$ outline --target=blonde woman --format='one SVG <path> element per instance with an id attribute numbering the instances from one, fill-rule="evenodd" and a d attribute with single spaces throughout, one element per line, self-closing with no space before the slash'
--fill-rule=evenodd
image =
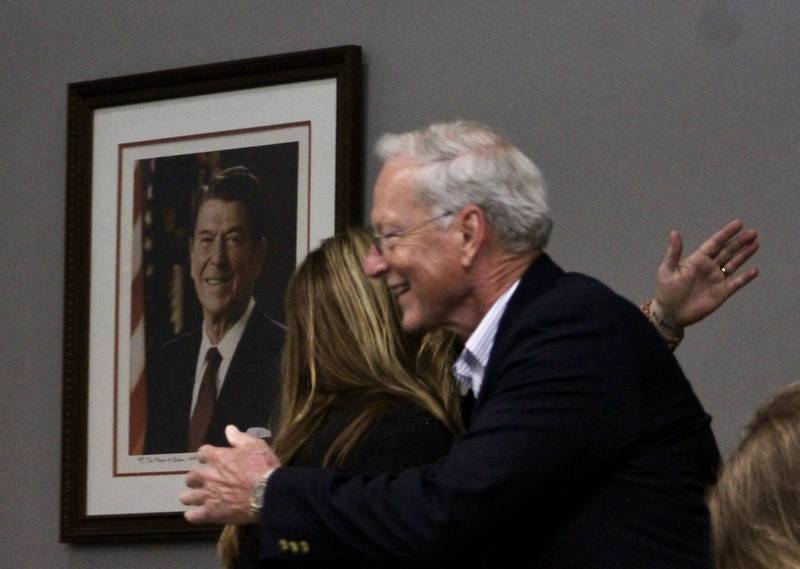
<path id="1" fill-rule="evenodd" d="M 397 309 L 384 283 L 363 277 L 360 264 L 372 241 L 364 229 L 353 229 L 327 240 L 304 260 L 288 284 L 286 301 L 287 331 L 282 361 L 282 383 L 274 448 L 284 462 L 300 466 L 326 466 L 352 473 L 378 474 L 432 462 L 445 454 L 460 426 L 456 383 L 441 378 L 450 371 L 452 338 L 444 334 L 426 337 L 423 342 L 409 338 L 400 331 Z M 225 567 L 247 568 L 259 566 L 256 527 L 227 526 L 220 539 L 219 548 Z"/>

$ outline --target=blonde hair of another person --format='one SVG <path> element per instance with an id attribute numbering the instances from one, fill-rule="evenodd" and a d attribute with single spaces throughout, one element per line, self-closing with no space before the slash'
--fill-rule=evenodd
<path id="1" fill-rule="evenodd" d="M 757 412 L 747 427 L 743 440 L 724 465 L 717 483 L 709 495 L 715 565 L 719 569 L 781 569 L 800 568 L 800 383 L 793 383 L 776 392 Z"/>
<path id="2" fill-rule="evenodd" d="M 457 387 L 449 373 L 457 347 L 455 336 L 445 332 L 430 334 L 420 339 L 410 338 L 401 331 L 399 310 L 383 280 L 366 278 L 360 265 L 371 244 L 371 237 L 365 229 L 353 228 L 326 240 L 307 256 L 291 278 L 286 293 L 287 332 L 281 363 L 281 391 L 274 449 L 283 463 L 290 462 L 324 421 L 340 395 L 356 393 L 364 396 L 364 408 L 335 438 L 324 456 L 323 466 L 339 467 L 363 435 L 385 410 L 398 405 L 413 405 L 430 413 L 456 434 L 462 430 Z M 225 567 L 231 567 L 239 555 L 237 528 L 229 525 L 223 532 L 217 545 Z"/>

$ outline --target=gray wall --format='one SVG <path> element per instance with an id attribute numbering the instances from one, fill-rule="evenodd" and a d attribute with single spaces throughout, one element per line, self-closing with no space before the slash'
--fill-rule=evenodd
<path id="1" fill-rule="evenodd" d="M 800 377 L 797 362 L 797 313 L 800 132 L 800 3 L 795 0 L 483 2 L 346 1 L 116 2 L 6 0 L 0 8 L 0 117 L 4 141 L 0 149 L 0 177 L 3 284 L 0 358 L 6 370 L 0 383 L 2 476 L 0 480 L 0 566 L 40 568 L 216 567 L 210 544 L 178 544 L 75 547 L 58 544 L 63 256 L 65 192 L 66 83 L 350 43 L 363 45 L 366 62 L 365 141 L 369 148 L 381 132 L 418 127 L 438 118 L 473 117 L 503 130 L 540 165 L 550 181 L 556 224 L 550 251 L 564 267 L 597 275 L 634 300 L 647 297 L 671 227 L 681 229 L 688 247 L 736 215 L 761 230 L 760 278 L 714 317 L 692 329 L 678 356 L 710 413 L 723 450 L 731 449 L 751 409 L 774 387 Z M 378 166 L 371 156 L 365 156 L 367 186 L 374 179 Z"/>

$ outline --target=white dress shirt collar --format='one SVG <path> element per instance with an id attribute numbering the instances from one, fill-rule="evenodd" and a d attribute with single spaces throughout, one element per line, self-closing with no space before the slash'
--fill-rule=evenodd
<path id="1" fill-rule="evenodd" d="M 482 319 L 467 341 L 459 357 L 453 365 L 453 373 L 458 383 L 462 395 L 466 395 L 471 389 L 476 398 L 479 394 L 486 368 L 493 346 L 499 323 L 506 309 L 508 303 L 519 283 L 519 278 L 495 302 Z"/>
<path id="2" fill-rule="evenodd" d="M 254 309 L 255 301 L 251 298 L 245 311 L 237 321 L 224 335 L 222 339 L 218 344 L 214 345 L 208 337 L 206 330 L 206 322 L 202 323 L 202 338 L 197 361 L 191 410 L 193 412 L 206 364 L 206 352 L 212 347 L 216 347 L 219 351 L 222 358 L 218 372 L 217 393 L 219 395 L 233 357 L 244 332 L 247 323 Z"/>

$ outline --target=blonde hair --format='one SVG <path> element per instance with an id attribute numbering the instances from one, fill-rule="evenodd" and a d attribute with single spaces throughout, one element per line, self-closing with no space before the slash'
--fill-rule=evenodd
<path id="1" fill-rule="evenodd" d="M 364 404 L 359 414 L 337 435 L 324 455 L 322 466 L 341 466 L 349 453 L 372 424 L 386 409 L 409 404 L 425 410 L 439 420 L 455 434 L 462 430 L 457 389 L 449 374 L 458 342 L 453 334 L 446 332 L 429 334 L 421 339 L 408 337 L 401 331 L 399 311 L 384 281 L 364 277 L 361 264 L 371 244 L 371 237 L 364 229 L 353 228 L 325 241 L 307 256 L 291 278 L 286 293 L 287 333 L 281 361 L 281 393 L 278 410 L 277 435 L 273 447 L 283 463 L 290 462 L 324 421 L 339 396 L 354 392 L 364 397 Z M 226 526 L 218 546 L 226 567 L 231 567 L 238 554 L 238 538 L 235 526 Z"/>
<path id="2" fill-rule="evenodd" d="M 781 569 L 800 568 L 800 383 L 793 383 L 780 390 L 756 412 L 739 446 L 729 458 L 721 472 L 719 480 L 709 495 L 715 565 L 719 569 Z"/>

